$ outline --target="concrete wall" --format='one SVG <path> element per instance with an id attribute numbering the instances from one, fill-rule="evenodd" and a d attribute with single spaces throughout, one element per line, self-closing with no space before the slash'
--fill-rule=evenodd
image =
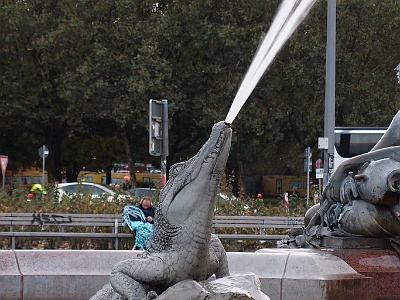
<path id="1" fill-rule="evenodd" d="M 112 267 L 118 262 L 125 259 L 136 257 L 140 251 L 114 250 L 102 251 L 96 250 L 0 250 L 0 300 L 7 299 L 35 300 L 58 299 L 88 299 L 108 281 Z M 255 273 L 260 279 L 262 291 L 273 300 L 284 299 L 308 300 L 319 299 L 367 299 L 365 292 L 370 279 L 357 273 L 342 260 L 335 256 L 329 254 L 311 250 L 294 250 L 267 249 L 254 253 L 229 252 L 228 257 L 231 274 Z"/>

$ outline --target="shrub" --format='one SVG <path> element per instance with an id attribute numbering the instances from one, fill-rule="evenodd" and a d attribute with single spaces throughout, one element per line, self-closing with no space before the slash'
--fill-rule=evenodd
<path id="1" fill-rule="evenodd" d="M 0 212 L 48 213 L 81 214 L 120 214 L 126 204 L 136 204 L 140 201 L 140 197 L 131 195 L 122 200 L 118 200 L 118 192 L 114 200 L 110 202 L 106 197 L 92 198 L 91 195 L 67 194 L 63 195 L 62 199 L 58 199 L 58 195 L 54 194 L 54 189 L 49 188 L 47 199 L 30 199 L 27 197 L 28 191 L 25 189 L 15 189 L 11 195 L 0 191 Z M 302 198 L 298 198 L 289 202 L 289 210 L 285 207 L 281 199 L 245 198 L 237 198 L 231 195 L 225 195 L 221 194 L 217 198 L 215 212 L 216 215 L 231 215 L 254 216 L 260 215 L 269 216 L 304 216 L 306 209 L 306 200 Z M 23 248 L 31 248 L 36 246 L 40 246 L 44 248 L 63 248 L 68 247 L 74 249 L 111 249 L 110 241 L 82 240 L 68 240 L 67 245 L 65 241 L 55 240 L 28 241 L 20 239 L 19 246 Z M 253 251 L 261 248 L 270 247 L 275 247 L 275 243 L 271 242 L 253 241 L 222 241 L 227 251 Z M 121 241 L 120 249 L 131 249 L 132 241 Z M 239 233 L 255 234 L 259 234 L 253 229 L 244 229 Z M 235 229 L 226 228 L 222 233 L 233 233 Z M 6 242 L 0 240 L 0 249 L 5 247 Z M 267 232 L 273 234 L 281 234 L 284 232 Z M 158 203 L 158 199 L 152 199 L 155 205 Z M 92 226 L 83 230 L 93 230 Z"/>

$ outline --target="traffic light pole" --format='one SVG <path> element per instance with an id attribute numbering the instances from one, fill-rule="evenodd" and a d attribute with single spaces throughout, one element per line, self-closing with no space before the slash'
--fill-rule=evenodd
<path id="1" fill-rule="evenodd" d="M 162 113 L 162 118 L 163 138 L 162 147 L 161 164 L 161 168 L 162 186 L 165 186 L 167 179 L 167 157 L 169 153 L 169 149 L 168 128 L 168 100 L 162 100 L 162 108 L 163 106 Z"/>
<path id="2" fill-rule="evenodd" d="M 312 163 L 311 165 L 312 154 L 311 149 L 310 147 L 307 147 L 304 152 L 304 171 L 307 172 L 307 198 L 306 196 L 307 201 L 306 204 L 308 209 L 309 205 L 309 199 L 310 185 L 309 187 L 310 179 L 310 175 Z"/>
<path id="3" fill-rule="evenodd" d="M 42 187 L 44 190 L 45 186 L 45 158 L 46 160 L 45 150 L 46 148 L 44 144 L 42 147 Z"/>
<path id="4" fill-rule="evenodd" d="M 306 197 L 307 201 L 306 199 L 307 210 L 309 206 L 309 201 L 310 185 L 309 187 L 310 183 L 310 169 L 307 173 L 307 199 Z"/>
<path id="5" fill-rule="evenodd" d="M 42 187 L 44 190 L 45 186 L 45 160 L 49 153 L 49 151 L 44 144 L 43 146 L 38 149 L 38 153 L 39 155 L 42 159 L 42 179 L 41 184 L 42 182 Z"/>
<path id="6" fill-rule="evenodd" d="M 335 122 L 335 72 L 336 42 L 336 0 L 328 0 L 327 15 L 327 33 L 326 56 L 326 72 L 325 95 L 324 127 L 324 137 L 328 139 L 328 146 L 324 150 L 324 188 L 333 172 L 334 166 L 334 146 L 335 138 L 334 134 Z"/>

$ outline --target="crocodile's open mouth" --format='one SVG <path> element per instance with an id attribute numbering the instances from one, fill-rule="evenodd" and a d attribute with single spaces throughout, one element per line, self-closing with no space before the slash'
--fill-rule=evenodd
<path id="1" fill-rule="evenodd" d="M 231 132 L 230 127 L 226 127 L 220 134 L 218 138 L 214 148 L 204 161 L 206 164 L 210 160 L 213 162 L 214 167 L 213 165 L 212 173 L 215 174 L 220 174 L 224 171 L 227 159 L 229 155 L 230 148 L 230 144 L 231 140 L 230 141 Z M 229 143 L 229 145 L 226 144 Z"/>

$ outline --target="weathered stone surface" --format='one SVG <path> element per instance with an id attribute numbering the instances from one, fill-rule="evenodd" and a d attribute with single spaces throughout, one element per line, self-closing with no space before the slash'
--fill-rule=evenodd
<path id="1" fill-rule="evenodd" d="M 368 286 L 368 299 L 399 299 L 400 291 L 400 259 L 399 255 L 396 251 L 388 249 L 324 249 L 332 254 L 342 259 L 359 273 L 365 276 L 371 277 L 371 282 Z"/>
<path id="2" fill-rule="evenodd" d="M 162 294 L 154 299 L 159 300 L 228 300 L 232 299 L 249 300 L 267 300 L 271 299 L 260 290 L 260 282 L 258 278 L 255 274 L 249 273 L 247 274 L 229 276 L 211 281 L 201 282 L 199 283 L 192 280 L 187 280 L 180 282 L 169 288 Z"/>
<path id="3" fill-rule="evenodd" d="M 208 293 L 200 284 L 193 280 L 184 280 L 167 289 L 164 293 L 157 297 L 156 300 L 167 300 L 171 299 L 182 300 L 182 299 L 189 300 L 199 300 L 206 299 Z"/>
<path id="4" fill-rule="evenodd" d="M 391 245 L 390 240 L 381 238 L 357 237 L 346 237 L 331 236 L 327 237 L 322 237 L 322 247 L 325 248 L 348 249 L 392 249 Z"/>
<path id="5" fill-rule="evenodd" d="M 1 250 L 0 261 L 0 300 L 14 299 L 18 299 L 20 296 L 21 290 L 20 288 L 22 280 L 22 277 L 18 267 L 17 259 L 13 251 L 9 250 Z"/>
<path id="6" fill-rule="evenodd" d="M 107 283 L 113 266 L 120 261 L 137 256 L 142 251 L 122 250 L 21 250 L 9 251 L 0 251 L 0 283 L 0 299 L 49 300 L 88 299 Z M 242 252 L 228 252 L 227 256 L 231 275 L 237 274 L 254 273 L 260 279 L 262 292 L 273 300 L 288 300 L 335 299 L 324 296 L 331 296 L 334 292 L 338 299 L 372 299 L 368 297 L 369 289 L 361 289 L 360 287 L 372 285 L 370 278 L 361 275 L 338 258 L 332 257 L 332 250 L 323 251 L 307 249 L 263 249 L 256 253 Z M 380 269 L 379 278 L 393 276 L 393 268 Z M 386 295 L 392 290 L 397 291 L 397 286 L 387 286 Z M 363 260 L 365 266 L 371 262 Z M 353 298 L 344 298 L 350 294 Z M 337 285 L 341 285 L 339 289 L 335 290 Z M 13 280 L 7 280 L 11 276 Z"/>
<path id="7" fill-rule="evenodd" d="M 369 286 L 371 282 L 369 278 L 358 273 L 341 259 L 335 256 L 330 254 L 330 251 L 322 251 L 310 249 L 261 249 L 254 254 L 263 254 L 267 256 L 258 259 L 260 266 L 270 256 L 274 256 L 278 255 L 281 259 L 285 257 L 285 262 L 284 267 L 277 275 L 280 277 L 275 278 L 270 275 L 274 274 L 268 269 L 265 271 L 265 275 L 260 274 L 261 266 L 255 272 L 261 280 L 263 292 L 267 294 L 271 299 L 300 300 L 344 299 L 361 300 L 368 299 L 368 289 L 364 288 Z M 265 267 L 274 268 L 275 264 L 269 264 Z M 236 272 L 234 270 L 230 262 L 231 272 Z"/>

